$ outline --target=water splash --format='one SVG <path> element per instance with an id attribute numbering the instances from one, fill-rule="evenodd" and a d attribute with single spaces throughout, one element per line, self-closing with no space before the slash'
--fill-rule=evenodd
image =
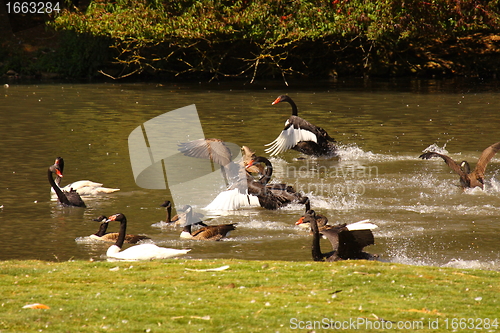
<path id="1" fill-rule="evenodd" d="M 440 147 L 435 143 L 426 148 L 422 151 L 423 153 L 430 152 L 435 152 L 441 154 L 449 154 L 446 148 L 447 143 L 444 144 L 443 147 Z"/>
<path id="2" fill-rule="evenodd" d="M 364 159 L 371 160 L 376 159 L 378 154 L 374 154 L 373 152 L 369 151 L 366 152 L 360 148 L 355 144 L 337 144 L 337 154 L 340 160 L 345 161 Z"/>
<path id="3" fill-rule="evenodd" d="M 496 261 L 492 261 L 470 260 L 466 260 L 458 258 L 453 258 L 448 262 L 442 265 L 443 267 L 447 267 L 467 269 L 478 269 L 499 270 L 500 268 L 500 262 Z"/>

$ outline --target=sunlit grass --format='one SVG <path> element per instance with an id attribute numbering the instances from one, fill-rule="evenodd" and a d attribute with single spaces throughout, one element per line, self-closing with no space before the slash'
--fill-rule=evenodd
<path id="1" fill-rule="evenodd" d="M 351 261 L 331 263 L 221 260 L 204 261 L 183 259 L 148 262 L 72 262 L 8 261 L 0 263 L 0 283 L 2 294 L 0 304 L 0 332 L 192 332 L 200 330 L 207 332 L 237 331 L 246 332 L 287 332 L 306 327 L 308 321 L 318 321 L 325 325 L 337 322 L 359 321 L 396 326 L 398 322 L 421 323 L 427 329 L 430 322 L 439 322 L 437 331 L 450 332 L 453 318 L 495 319 L 498 314 L 499 272 L 448 268 L 410 266 L 379 262 Z M 51 309 L 23 309 L 24 304 L 43 303 Z M 222 271 L 191 271 L 186 269 L 202 269 L 218 267 L 229 264 L 229 269 Z M 481 331 L 495 331 L 494 327 Z M 316 331 L 326 327 L 315 327 Z M 365 326 L 356 328 L 362 331 Z"/>

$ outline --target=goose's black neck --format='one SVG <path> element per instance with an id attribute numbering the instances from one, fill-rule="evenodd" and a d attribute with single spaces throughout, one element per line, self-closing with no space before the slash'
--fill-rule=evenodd
<path id="1" fill-rule="evenodd" d="M 166 222 L 168 223 L 171 222 L 171 209 L 172 209 L 170 205 L 168 205 L 166 210 L 167 210 Z"/>
<path id="2" fill-rule="evenodd" d="M 185 210 L 186 216 L 186 226 L 189 226 L 189 232 L 191 232 L 191 226 L 193 222 L 192 219 L 193 218 L 192 213 L 192 208 L 191 206 L 187 206 L 187 209 Z"/>
<path id="3" fill-rule="evenodd" d="M 97 233 L 93 234 L 96 236 L 101 237 L 105 235 L 108 227 L 108 223 L 101 223 L 100 227 Z"/>
<path id="4" fill-rule="evenodd" d="M 461 164 L 461 166 L 463 170 L 466 174 L 470 174 L 471 173 L 471 169 L 469 163 L 466 161 L 462 161 Z"/>
<path id="5" fill-rule="evenodd" d="M 187 232 L 187 233 L 191 234 L 192 230 L 191 232 L 192 224 L 188 224 L 183 227 L 183 232 Z"/>

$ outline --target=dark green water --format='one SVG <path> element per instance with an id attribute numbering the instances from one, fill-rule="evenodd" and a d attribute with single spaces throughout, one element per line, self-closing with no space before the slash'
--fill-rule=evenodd
<path id="1" fill-rule="evenodd" d="M 132 130 L 156 116 L 195 103 L 206 136 L 248 146 L 263 156 L 265 145 L 275 139 L 290 114 L 289 105 L 270 105 L 279 94 L 288 93 L 298 105 L 300 116 L 326 129 L 340 144 L 340 159 L 297 159 L 301 154 L 291 151 L 272 159 L 275 169 L 274 181 L 289 183 L 310 196 L 315 210 L 329 217 L 332 223 L 370 219 L 380 227 L 375 232 L 376 244 L 365 250 L 381 255 L 383 260 L 413 264 L 434 265 L 449 265 L 498 269 L 500 265 L 500 249 L 498 242 L 500 231 L 500 155 L 493 158 L 486 171 L 486 189 L 462 192 L 456 175 L 439 159 L 424 161 L 417 158 L 424 149 L 434 144 L 455 159 L 475 162 L 484 148 L 500 140 L 499 112 L 500 96 L 497 82 L 467 81 L 378 81 L 352 80 L 327 82 L 287 89 L 279 84 L 244 85 L 238 82 L 222 84 L 18 84 L 10 82 L 10 87 L 2 89 L 0 104 L 0 165 L 2 172 L 0 182 L 0 222 L 4 239 L 0 254 L 0 259 L 32 259 L 57 260 L 101 258 L 109 245 L 74 241 L 97 231 L 97 225 L 91 219 L 101 214 L 123 213 L 129 218 L 128 232 L 147 234 L 160 246 L 192 248 L 189 258 L 225 258 L 310 260 L 310 236 L 293 225 L 304 211 L 300 205 L 293 205 L 277 211 L 249 209 L 206 220 L 210 224 L 238 222 L 238 228 L 227 241 L 213 243 L 179 240 L 180 229 L 161 230 L 150 225 L 165 219 L 164 209 L 158 206 L 171 196 L 167 190 L 149 190 L 138 187 L 134 180 L 128 150 L 128 137 Z M 64 208 L 51 200 L 46 171 L 58 155 L 66 160 L 64 184 L 86 178 L 121 190 L 114 194 L 86 200 L 88 208 Z"/>

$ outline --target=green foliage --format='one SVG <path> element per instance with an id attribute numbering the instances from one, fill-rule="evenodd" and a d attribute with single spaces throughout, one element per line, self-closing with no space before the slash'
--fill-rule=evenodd
<path id="1" fill-rule="evenodd" d="M 298 0 L 242 0 L 238 1 L 204 0 L 163 1 L 155 0 L 123 0 L 113 1 L 102 0 L 91 2 L 85 13 L 66 10 L 51 23 L 55 28 L 109 39 L 111 47 L 117 50 L 116 61 L 128 69 L 129 73 L 141 72 L 148 69 L 168 71 L 178 74 L 194 72 L 228 76 L 269 74 L 276 72 L 282 75 L 298 72 L 311 73 L 308 63 L 321 58 L 327 73 L 340 59 L 337 54 L 346 50 L 361 53 L 367 69 L 370 62 L 388 60 L 393 49 L 400 46 L 404 47 L 415 41 L 450 38 L 459 34 L 480 31 L 493 31 L 500 27 L 499 0 L 484 1 L 478 0 L 468 0 L 457 2 L 453 0 L 395 0 L 335 0 L 331 1 L 317 0 L 302 1 Z M 324 44 L 317 53 L 312 51 L 310 45 Z M 300 49 L 307 54 L 298 53 Z"/>

